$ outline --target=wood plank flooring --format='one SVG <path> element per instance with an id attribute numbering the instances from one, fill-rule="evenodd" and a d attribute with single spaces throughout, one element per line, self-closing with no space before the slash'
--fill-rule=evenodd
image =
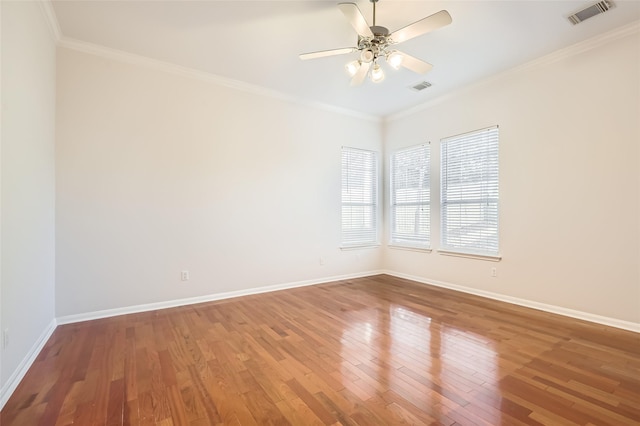
<path id="1" fill-rule="evenodd" d="M 601 326 L 382 275 L 164 310 L 59 326 L 1 413 L 0 425 L 277 425 L 502 425 L 640 425 L 640 334 Z"/>

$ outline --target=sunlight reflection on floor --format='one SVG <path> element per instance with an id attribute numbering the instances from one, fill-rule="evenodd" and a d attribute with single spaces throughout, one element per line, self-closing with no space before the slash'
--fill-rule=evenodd
<path id="1" fill-rule="evenodd" d="M 472 396 L 470 391 L 484 384 L 496 386 L 499 379 L 497 372 L 497 358 L 493 340 L 485 336 L 457 328 L 442 321 L 434 319 L 408 307 L 387 303 L 385 309 L 374 308 L 362 309 L 357 312 L 358 320 L 350 324 L 341 337 L 343 361 L 341 375 L 344 385 L 363 399 L 391 391 L 405 398 L 418 408 L 427 412 L 437 421 L 440 414 L 446 414 L 467 403 Z"/>

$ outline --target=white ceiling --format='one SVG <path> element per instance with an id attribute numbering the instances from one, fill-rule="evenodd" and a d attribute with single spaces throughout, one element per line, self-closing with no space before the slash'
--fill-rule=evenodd
<path id="1" fill-rule="evenodd" d="M 565 17 L 596 1 L 540 1 L 524 0 L 502 1 L 414 1 L 380 0 L 377 4 L 377 23 L 393 31 L 442 9 L 448 10 L 454 20 L 451 25 L 398 45 L 398 49 L 435 65 L 430 73 L 423 76 L 404 69 L 396 71 L 383 64 L 387 78 L 377 85 L 367 80 L 362 86 L 352 87 L 343 65 L 357 57 L 357 53 L 305 61 L 299 59 L 298 54 L 312 51 L 354 46 L 358 37 L 337 6 L 338 1 L 241 1 L 134 1 L 55 1 L 53 5 L 64 39 L 75 39 L 156 59 L 272 90 L 306 101 L 325 104 L 370 115 L 386 116 L 434 99 L 444 94 L 576 43 L 639 20 L 640 16 L 640 0 L 616 0 L 613 9 L 573 27 Z M 356 0 L 357 5 L 371 24 L 372 4 L 367 0 Z M 424 80 L 434 85 L 420 93 L 408 88 Z"/>

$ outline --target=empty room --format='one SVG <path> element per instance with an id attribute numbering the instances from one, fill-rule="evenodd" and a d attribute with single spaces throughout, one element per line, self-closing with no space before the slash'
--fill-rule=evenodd
<path id="1" fill-rule="evenodd" d="M 640 0 L 501 1 L 415 0 L 301 1 L 1 0 L 0 281 L 0 425 L 35 425 L 640 425 Z"/>

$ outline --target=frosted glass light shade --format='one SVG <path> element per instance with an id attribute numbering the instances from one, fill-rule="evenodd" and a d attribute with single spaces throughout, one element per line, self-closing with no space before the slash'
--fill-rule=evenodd
<path id="1" fill-rule="evenodd" d="M 375 59 L 375 56 L 372 50 L 368 49 L 361 51 L 361 58 L 360 56 L 361 61 L 365 63 L 369 63 Z"/>
<path id="2" fill-rule="evenodd" d="M 355 60 L 346 64 L 345 68 L 347 72 L 350 77 L 353 77 L 361 66 L 360 61 Z"/>
<path id="3" fill-rule="evenodd" d="M 390 66 L 396 69 L 399 69 L 402 63 L 403 59 L 403 55 L 397 51 L 393 51 L 388 55 L 386 59 Z"/>
<path id="4" fill-rule="evenodd" d="M 384 71 L 380 68 L 379 64 L 375 63 L 373 67 L 370 77 L 371 81 L 375 83 L 381 82 L 385 77 Z"/>

